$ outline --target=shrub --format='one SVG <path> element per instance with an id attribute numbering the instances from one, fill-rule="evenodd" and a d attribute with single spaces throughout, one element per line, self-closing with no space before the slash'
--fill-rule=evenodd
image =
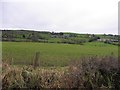
<path id="1" fill-rule="evenodd" d="M 120 67 L 118 67 L 118 58 L 116 57 L 112 54 L 111 56 L 97 57 L 99 56 L 89 57 L 84 57 L 79 60 L 73 61 L 70 63 L 68 67 L 63 70 L 59 71 L 58 69 L 54 68 L 49 69 L 37 68 L 35 69 L 31 66 L 26 66 L 21 68 L 16 66 L 16 68 L 8 64 L 7 63 L 7 67 L 5 63 L 3 63 L 3 68 L 2 79 L 2 83 L 3 89 L 20 88 L 34 89 L 49 88 L 86 88 L 90 89 L 101 88 L 111 88 L 120 89 Z M 6 69 L 8 70 L 5 70 Z"/>
<path id="2" fill-rule="evenodd" d="M 113 56 L 107 56 L 100 58 L 102 57 L 95 57 L 83 58 L 79 61 L 74 62 L 70 65 L 70 69 L 69 69 L 73 76 L 74 76 L 78 77 L 78 74 L 80 78 L 81 76 L 81 81 L 78 81 L 81 83 L 78 83 L 79 87 L 92 88 L 100 88 L 104 87 L 109 88 L 120 88 L 120 69 L 118 67 L 118 58 L 117 58 Z M 70 78 L 70 80 L 74 80 L 74 78 Z M 79 80 L 78 78 L 77 80 Z"/>

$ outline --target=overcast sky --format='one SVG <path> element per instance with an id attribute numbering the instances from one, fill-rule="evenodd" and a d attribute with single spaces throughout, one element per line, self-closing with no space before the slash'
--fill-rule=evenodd
<path id="1" fill-rule="evenodd" d="M 66 32 L 85 33 L 104 33 L 108 34 L 109 33 L 114 34 L 118 34 L 118 1 L 120 0 L 0 0 L 0 28 L 12 28 L 17 29 L 15 28 L 28 29 L 43 30 L 59 32 Z"/>

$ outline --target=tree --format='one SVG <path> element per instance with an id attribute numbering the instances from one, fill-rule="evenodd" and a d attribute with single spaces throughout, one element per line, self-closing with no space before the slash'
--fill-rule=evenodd
<path id="1" fill-rule="evenodd" d="M 92 36 L 89 40 L 89 42 L 95 41 L 99 38 L 95 36 L 93 38 Z"/>
<path id="2" fill-rule="evenodd" d="M 24 34 L 23 35 L 23 36 L 21 37 L 26 38 Z"/>

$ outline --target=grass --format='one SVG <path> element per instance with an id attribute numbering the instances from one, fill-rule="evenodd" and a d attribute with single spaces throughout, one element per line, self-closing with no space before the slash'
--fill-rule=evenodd
<path id="1" fill-rule="evenodd" d="M 69 67 L 53 68 L 45 68 L 39 67 L 35 69 L 34 70 L 34 66 L 29 66 L 23 65 L 25 66 L 21 67 L 10 65 L 5 62 L 3 62 L 3 66 L 2 77 L 2 86 L 3 90 L 12 89 L 20 89 L 25 88 L 29 90 L 34 89 L 53 88 L 55 89 L 60 88 L 62 89 L 63 88 L 67 89 L 72 88 L 88 89 L 92 90 L 102 88 L 102 89 L 106 88 L 109 89 L 109 88 L 117 90 L 118 89 L 120 89 L 120 68 L 118 68 L 118 58 L 117 58 L 113 55 L 109 56 L 99 57 L 98 56 L 86 57 L 82 58 L 79 60 L 71 62 L 68 66 Z"/>
<path id="2" fill-rule="evenodd" d="M 2 85 L 3 89 L 10 89 L 21 88 L 19 89 L 25 88 L 30 89 L 37 88 L 35 89 L 50 88 L 85 88 L 89 89 L 100 88 L 112 88 L 119 89 L 120 87 L 120 68 L 118 68 L 118 46 L 103 43 L 99 42 L 94 42 L 84 43 L 83 45 L 67 44 L 44 43 L 23 42 L 2 42 L 2 51 L 3 56 L 2 73 L 0 76 L 2 81 Z M 38 61 L 39 60 L 41 67 L 37 67 Z M 13 61 L 11 64 L 5 61 L 10 61 L 10 63 L 12 59 Z M 27 65 L 31 63 L 34 62 L 32 65 Z M 48 67 L 51 66 L 53 67 Z"/>
<path id="3" fill-rule="evenodd" d="M 3 60 L 10 59 L 14 60 L 13 61 L 13 64 L 30 64 L 33 59 L 34 59 L 35 55 L 36 52 L 40 52 L 40 56 L 39 60 L 41 65 L 44 66 L 64 66 L 68 65 L 69 62 L 71 62 L 71 60 L 79 60 L 81 57 L 86 56 L 93 56 L 97 55 L 100 56 L 111 55 L 111 53 L 114 53 L 117 57 L 118 53 L 118 46 L 107 44 L 99 42 L 96 42 L 86 43 L 83 45 L 67 44 L 63 44 L 47 43 L 43 43 L 25 42 L 2 42 L 2 48 Z"/>

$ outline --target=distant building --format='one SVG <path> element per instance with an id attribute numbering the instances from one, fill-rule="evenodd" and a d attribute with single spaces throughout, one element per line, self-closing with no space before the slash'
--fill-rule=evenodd
<path id="1" fill-rule="evenodd" d="M 65 34 L 61 35 L 57 34 L 58 35 L 55 34 L 50 36 L 53 38 L 69 38 L 70 36 L 70 34 Z"/>
<path id="2" fill-rule="evenodd" d="M 70 36 L 70 34 L 63 34 L 63 36 L 61 37 L 65 38 L 69 38 Z"/>
<path id="3" fill-rule="evenodd" d="M 97 39 L 97 41 L 105 42 L 106 41 L 114 42 L 118 42 L 118 40 L 114 39 L 106 39 L 102 38 L 104 39 Z"/>
<path id="4" fill-rule="evenodd" d="M 99 41 L 103 42 L 107 40 L 108 39 L 97 39 L 97 41 Z"/>

